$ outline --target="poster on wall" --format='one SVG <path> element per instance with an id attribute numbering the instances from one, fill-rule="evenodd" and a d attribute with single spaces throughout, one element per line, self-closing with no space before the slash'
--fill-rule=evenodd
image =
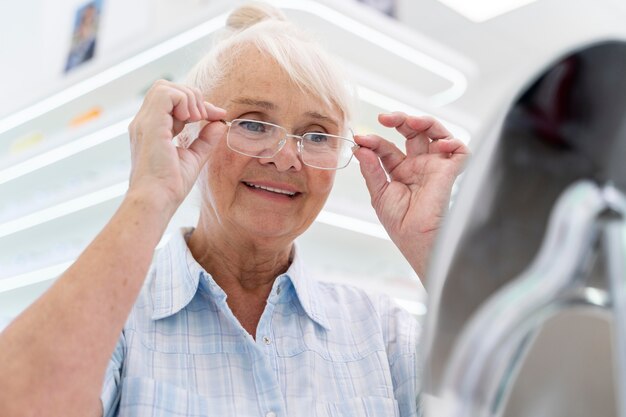
<path id="1" fill-rule="evenodd" d="M 98 35 L 99 22 L 102 8 L 102 0 L 93 0 L 76 8 L 74 19 L 71 44 L 64 71 L 68 72 L 93 58 L 95 54 Z"/>

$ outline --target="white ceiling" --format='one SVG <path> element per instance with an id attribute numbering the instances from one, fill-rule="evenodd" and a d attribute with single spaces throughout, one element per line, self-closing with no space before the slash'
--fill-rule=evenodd
<path id="1" fill-rule="evenodd" d="M 619 0 L 540 0 L 481 23 L 475 23 L 448 8 L 436 0 L 398 0 L 398 14 L 401 21 L 413 30 L 462 55 L 472 62 L 476 72 L 471 73 L 467 93 L 458 101 L 450 105 L 447 110 L 467 121 L 467 128 L 473 132 L 481 131 L 486 123 L 493 121 L 494 113 L 507 102 L 551 62 L 575 48 L 594 41 L 613 38 L 626 39 L 626 1 Z"/>

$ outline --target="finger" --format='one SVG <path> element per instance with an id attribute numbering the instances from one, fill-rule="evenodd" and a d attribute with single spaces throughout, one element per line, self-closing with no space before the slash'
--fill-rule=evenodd
<path id="1" fill-rule="evenodd" d="M 173 119 L 172 132 L 172 136 L 174 137 L 179 135 L 183 130 L 186 124 L 186 122 L 175 119 Z"/>
<path id="2" fill-rule="evenodd" d="M 391 173 L 399 164 L 403 162 L 406 156 L 395 144 L 377 135 L 358 135 L 354 137 L 357 144 L 370 150 L 379 158 L 386 172 Z"/>
<path id="3" fill-rule="evenodd" d="M 421 133 L 425 133 L 427 137 L 432 140 L 449 139 L 453 137 L 452 133 L 438 120 L 430 116 L 409 116 L 402 112 L 395 112 L 390 114 L 380 114 L 378 119 L 380 123 L 387 127 L 393 127 L 407 139 L 411 139 Z"/>
<path id="4" fill-rule="evenodd" d="M 443 124 L 436 119 L 430 116 L 408 116 L 404 113 L 400 112 L 395 112 L 391 114 L 383 114 L 379 115 L 379 122 L 387 127 L 393 127 L 407 139 L 406 148 L 407 146 L 407 155 L 412 156 L 422 154 L 428 152 L 430 141 L 437 140 L 452 139 L 453 135 L 447 130 Z"/>
<path id="5" fill-rule="evenodd" d="M 414 130 L 406 123 L 408 118 L 406 114 L 402 112 L 396 112 L 389 114 L 380 114 L 378 117 L 379 122 L 385 127 L 394 128 L 407 139 L 406 144 L 407 154 L 412 156 L 422 154 L 428 152 L 428 145 L 430 141 L 426 136 L 420 135 L 420 132 Z"/>
<path id="6" fill-rule="evenodd" d="M 207 120 L 212 121 L 217 121 L 225 118 L 227 113 L 225 109 L 216 106 L 212 104 L 205 101 L 204 104 L 207 111 Z"/>
<path id="7" fill-rule="evenodd" d="M 147 93 L 144 105 L 148 107 L 146 112 L 148 117 L 153 116 L 164 108 L 168 114 L 172 115 L 176 119 L 180 121 L 186 121 L 192 117 L 189 107 L 190 97 L 178 85 L 167 80 L 162 79 L 156 81 Z M 144 106 L 142 104 L 142 111 Z M 154 109 L 155 106 L 159 108 Z"/>
<path id="8" fill-rule="evenodd" d="M 432 140 L 440 140 L 453 138 L 452 133 L 438 120 L 430 116 L 409 116 L 406 120 L 406 125 L 410 128 L 416 131 L 423 132 Z"/>
<path id="9" fill-rule="evenodd" d="M 435 141 L 430 144 L 430 152 L 433 153 L 458 154 L 469 154 L 469 150 L 465 144 L 461 140 L 457 139 L 452 139 L 448 140 L 443 140 Z"/>
<path id="10" fill-rule="evenodd" d="M 193 87 L 189 87 L 194 94 L 195 96 L 196 102 L 196 106 L 203 120 L 206 120 L 208 116 L 206 108 L 204 104 L 204 98 L 202 92 L 197 88 Z"/>
<path id="11" fill-rule="evenodd" d="M 207 127 L 210 123 L 208 124 L 203 121 L 195 122 L 177 122 L 174 118 L 174 125 L 180 127 L 176 130 L 179 146 L 185 148 L 189 148 L 191 143 L 192 143 L 203 134 L 203 129 Z M 208 117 L 209 121 L 220 121 L 219 125 L 226 126 L 221 122 L 226 115 L 226 110 L 220 108 L 206 102 L 203 102 L 203 106 Z M 186 129 L 182 129 L 186 126 Z"/>
<path id="12" fill-rule="evenodd" d="M 168 112 L 172 115 L 174 119 L 178 121 L 183 122 L 190 119 L 191 117 L 188 104 L 188 96 L 181 91 L 167 86 L 166 96 L 170 100 Z"/>
<path id="13" fill-rule="evenodd" d="M 410 135 L 412 132 L 404 126 L 407 116 L 408 117 L 406 113 L 397 111 L 392 113 L 382 113 L 378 115 L 378 121 L 384 126 L 390 128 L 395 128 L 404 136 Z"/>
<path id="14" fill-rule="evenodd" d="M 373 204 L 377 201 L 387 187 L 388 183 L 387 177 L 378 157 L 372 150 L 364 147 L 361 147 L 355 151 L 355 156 L 359 161 L 359 165 L 361 173 L 365 180 L 367 188 Z"/>
<path id="15" fill-rule="evenodd" d="M 178 85 L 176 88 L 180 89 L 183 93 L 187 95 L 188 101 L 188 106 L 190 117 L 186 121 L 190 122 L 194 122 L 199 121 L 203 119 L 202 115 L 198 107 L 197 99 L 195 93 L 189 88 L 185 86 Z"/>
<path id="16" fill-rule="evenodd" d="M 164 113 L 170 115 L 179 120 L 183 121 L 188 119 L 190 115 L 187 106 L 187 96 L 179 90 L 171 87 L 163 82 L 155 85 L 148 93 L 137 115 L 137 119 L 151 119 L 160 118 Z"/>
<path id="17" fill-rule="evenodd" d="M 202 164 L 206 161 L 210 152 L 213 147 L 225 133 L 226 126 L 219 121 L 215 121 L 206 124 L 200 131 L 196 140 L 190 145 L 188 149 L 197 155 Z"/>
<path id="18" fill-rule="evenodd" d="M 187 98 L 185 102 L 179 102 L 178 104 L 186 106 L 189 114 L 188 119 L 179 119 L 183 121 L 196 121 L 201 120 L 204 118 L 201 110 L 204 99 L 197 100 L 203 96 L 198 89 L 180 84 L 175 83 L 168 80 L 161 79 L 155 82 L 155 87 L 160 87 L 179 91 L 186 95 Z"/>

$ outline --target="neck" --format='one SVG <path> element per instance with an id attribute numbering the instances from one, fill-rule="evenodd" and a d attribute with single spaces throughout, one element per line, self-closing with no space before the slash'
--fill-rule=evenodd
<path id="1" fill-rule="evenodd" d="M 192 254 L 196 260 L 213 278 L 216 282 L 229 296 L 234 292 L 267 297 L 276 277 L 285 272 L 289 266 L 291 261 L 292 241 L 273 241 L 267 238 L 260 241 L 235 233 L 226 233 L 222 228 L 217 227 L 201 218 L 196 228 L 189 239 L 188 244 Z"/>

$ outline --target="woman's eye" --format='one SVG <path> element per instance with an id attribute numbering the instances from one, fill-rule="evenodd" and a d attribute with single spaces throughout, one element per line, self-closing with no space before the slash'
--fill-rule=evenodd
<path id="1" fill-rule="evenodd" d="M 328 136 L 324 134 L 312 133 L 308 133 L 307 132 L 306 137 L 309 141 L 317 143 L 323 143 L 327 141 L 328 141 Z"/>
<path id="2" fill-rule="evenodd" d="M 240 126 L 249 132 L 262 133 L 266 130 L 266 126 L 263 123 L 250 121 L 242 121 L 241 123 L 240 121 Z"/>

